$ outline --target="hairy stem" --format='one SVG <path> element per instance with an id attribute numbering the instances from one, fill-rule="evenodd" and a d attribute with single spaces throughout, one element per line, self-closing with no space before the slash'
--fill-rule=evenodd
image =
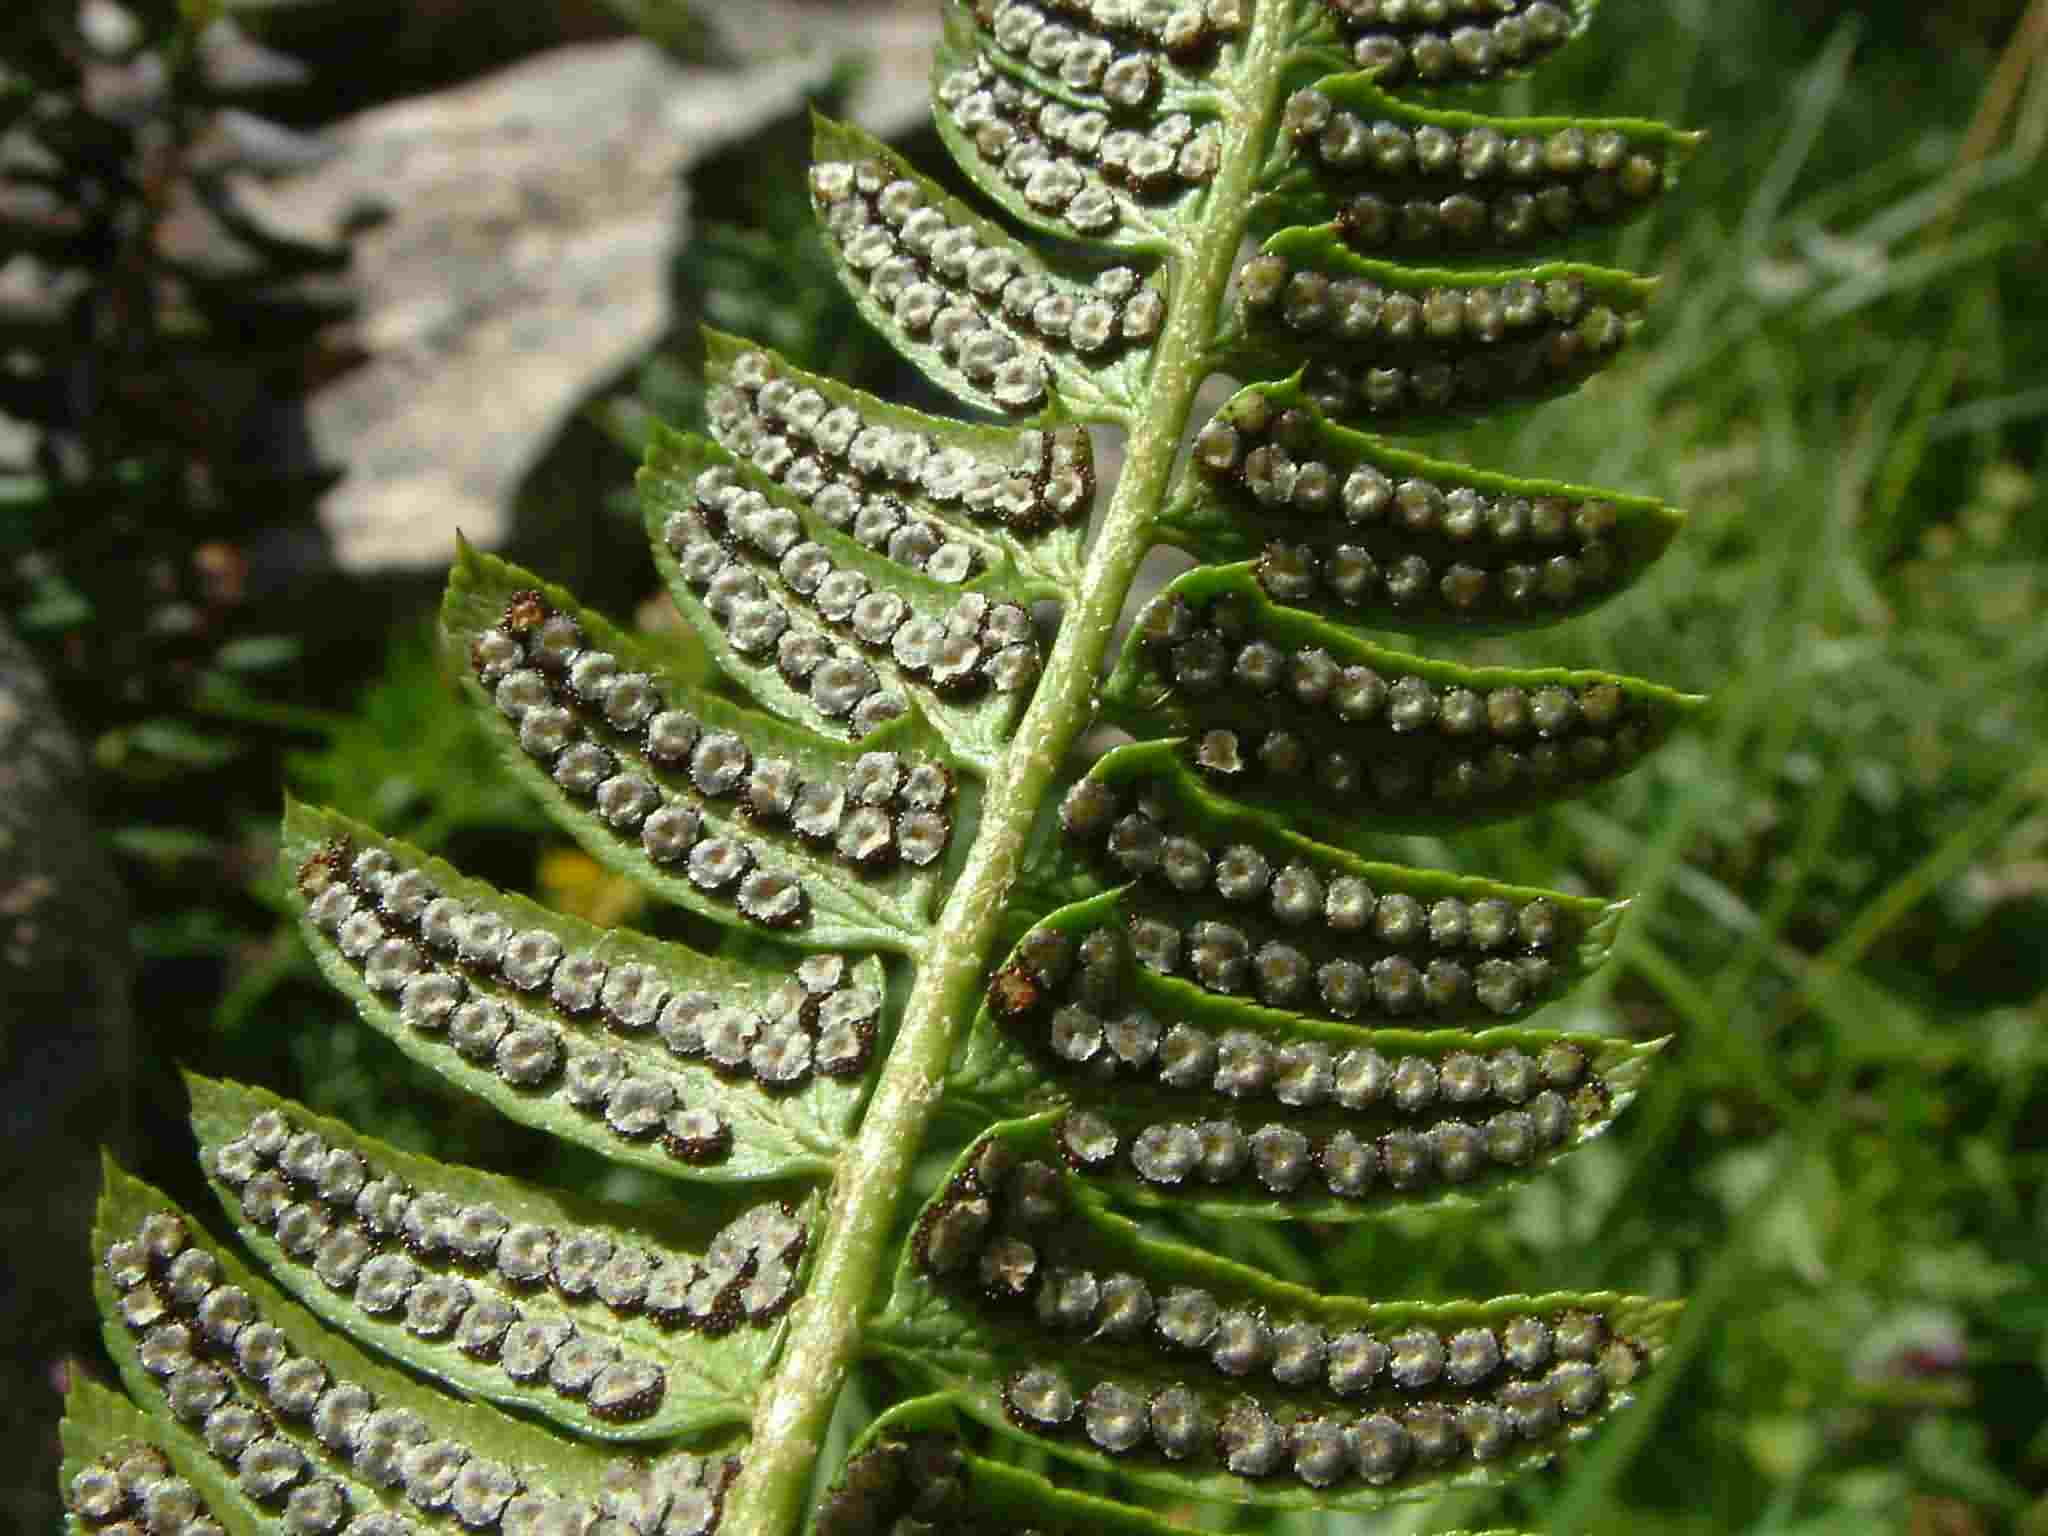
<path id="1" fill-rule="evenodd" d="M 743 1473 L 728 1495 L 722 1529 L 729 1536 L 785 1536 L 800 1526 L 804 1501 L 839 1390 L 861 1347 L 860 1324 L 880 1284 L 901 1197 L 936 1107 L 959 1027 L 970 1017 L 1031 830 L 1073 741 L 1093 717 L 1104 657 L 1164 497 L 1206 363 L 1207 344 L 1243 237 L 1252 180 L 1278 111 L 1285 38 L 1285 6 L 1259 4 L 1230 90 L 1221 168 L 1210 189 L 1206 218 L 1181 238 L 1172 260 L 1169 316 L 1129 438 L 1124 466 L 1036 693 L 990 784 L 973 852 L 926 942 L 902 1021 L 856 1140 L 842 1159 L 816 1260 L 777 1369 L 759 1401 Z"/>

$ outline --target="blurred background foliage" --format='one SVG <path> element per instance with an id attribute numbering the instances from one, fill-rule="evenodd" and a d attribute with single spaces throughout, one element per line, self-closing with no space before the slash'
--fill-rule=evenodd
<path id="1" fill-rule="evenodd" d="M 1693 1298 L 1675 1358 L 1612 1431 L 1532 1484 L 1373 1524 L 1284 1517 L 1272 1530 L 1418 1530 L 1512 1522 L 1561 1532 L 2048 1534 L 2048 523 L 2041 506 L 2048 342 L 2048 4 L 1673 0 L 1606 8 L 1587 40 L 1504 107 L 1654 113 L 1711 134 L 1678 193 L 1609 252 L 1666 280 L 1643 345 L 1578 398 L 1438 444 L 1486 463 L 1658 493 L 1691 510 L 1692 526 L 1643 586 L 1599 613 L 1512 647 L 1524 661 L 1613 666 L 1715 694 L 1710 721 L 1594 801 L 1446 844 L 1391 840 L 1387 852 L 1635 897 L 1617 963 L 1562 1009 L 1573 1026 L 1673 1039 L 1664 1070 L 1614 1136 L 1529 1193 L 1477 1212 L 1294 1239 L 1254 1227 L 1223 1240 L 1304 1281 L 1416 1296 L 1613 1285 Z M 454 1100 L 348 1015 L 283 926 L 271 853 L 279 784 L 600 920 L 684 933 L 554 834 L 493 764 L 443 675 L 428 638 L 437 581 L 339 578 L 324 560 L 313 505 L 338 466 L 307 463 L 287 407 L 328 372 L 348 257 L 238 228 L 248 259 L 228 273 L 186 271 L 157 238 L 173 185 L 204 199 L 207 115 L 244 103 L 207 80 L 194 40 L 207 8 L 135 3 L 126 55 L 156 58 L 147 101 L 108 104 L 43 5 L 1 21 L 0 131 L 40 146 L 1 199 L 0 598 L 93 754 L 88 794 L 131 886 L 151 1176 L 200 1203 L 172 1063 L 258 1080 L 409 1147 L 635 1198 L 659 1193 Z M 521 491 L 514 553 L 650 625 L 664 622 L 627 490 L 645 424 L 700 410 L 691 334 L 705 320 L 870 388 L 931 402 L 844 302 L 812 234 L 802 186 L 809 127 L 791 118 L 692 170 L 690 234 L 673 271 L 674 336 L 567 430 Z M 305 66 L 260 105 L 294 128 L 482 72 L 539 47 L 639 26 L 692 58 L 708 46 L 696 11 L 661 0 L 495 6 L 479 0 L 275 0 L 235 7 L 235 21 Z M 36 1320 L 39 1358 L 95 1349 L 83 1315 Z M 363 29 L 393 39 L 390 68 L 361 69 Z M 903 147 L 944 175 L 928 135 Z"/>

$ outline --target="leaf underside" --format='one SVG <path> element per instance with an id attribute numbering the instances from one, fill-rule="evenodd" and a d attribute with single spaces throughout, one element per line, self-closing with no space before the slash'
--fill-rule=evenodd
<path id="1" fill-rule="evenodd" d="M 851 126 L 819 120 L 809 189 L 828 253 L 861 314 L 976 422 L 914 412 L 818 376 L 750 340 L 709 332 L 706 433 L 656 429 L 637 486 L 646 531 L 680 625 L 633 635 L 529 571 L 464 547 L 440 613 L 444 661 L 513 774 L 590 856 L 687 914 L 688 945 L 555 914 L 327 810 L 290 804 L 280 850 L 289 902 L 319 966 L 373 1027 L 461 1095 L 674 1185 L 674 1209 L 619 1209 L 401 1151 L 252 1086 L 188 1077 L 202 1166 L 247 1262 L 159 1192 L 108 1166 L 93 1280 L 125 1397 L 81 1377 L 67 1403 L 64 1478 L 71 1529 L 414 1536 L 435 1531 L 703 1536 L 734 1517 L 788 1418 L 858 1355 L 915 1392 L 861 1430 L 809 1519 L 818 1536 L 981 1530 L 1156 1535 L 1179 1526 L 1137 1504 L 1059 1486 L 1072 1471 L 1162 1500 L 1350 1510 L 1501 1479 L 1555 1457 L 1626 1406 L 1671 1339 L 1679 1304 L 1599 1291 L 1426 1304 L 1317 1293 L 1160 1237 L 1140 1220 L 1351 1223 L 1496 1198 L 1613 1127 L 1665 1045 L 1556 1029 L 1540 1013 L 1607 960 L 1627 904 L 1397 863 L 1395 834 L 1449 832 L 1594 792 L 1679 730 L 1703 700 L 1618 673 L 1453 665 L 1387 639 L 1514 632 L 1572 617 L 1627 590 L 1676 537 L 1682 514 L 1648 498 L 1459 463 L 1401 438 L 1552 398 L 1608 369 L 1636 335 L 1655 285 L 1596 263 L 1596 239 L 1668 193 L 1696 137 L 1644 119 L 1487 116 L 1463 90 L 1531 72 L 1589 23 L 1588 0 L 1428 8 L 1381 0 L 950 0 L 933 80 L 935 124 L 981 207 Z M 847 1245 L 866 1114 L 904 1115 L 944 1064 L 933 1164 L 951 1159 L 868 1295 L 804 1297 Z M 965 953 L 983 982 L 930 1059 L 889 1078 L 933 955 Z M 1151 543 L 1197 560 L 1136 616 L 1092 691 L 1124 577 Z M 1101 491 L 1088 423 L 1122 427 L 1143 496 L 1112 495 L 1097 562 L 1086 534 Z M 810 1300 L 865 1317 L 811 1381 L 789 1366 Z M 1130 739 L 1061 770 L 1043 805 L 1007 792 L 1033 752 L 1045 771 L 1092 724 Z M 990 857 L 1006 858 L 1003 902 L 947 903 Z M 1184 420 L 1209 372 L 1246 381 L 1204 422 Z"/>
<path id="2" fill-rule="evenodd" d="M 1096 1496 L 1062 1488 L 1042 1475 L 977 1453 L 961 1421 L 971 1410 L 950 1394 L 940 1393 L 902 1403 L 877 1419 L 850 1450 L 841 1474 L 820 1504 L 814 1528 L 818 1536 L 856 1536 L 867 1531 L 903 1529 L 897 1522 L 911 1520 L 936 1530 L 955 1530 L 971 1522 L 976 1529 L 1003 1532 L 1104 1532 L 1119 1536 L 1162 1536 L 1187 1529 L 1175 1520 Z M 1450 1536 L 1511 1536 L 1507 1531 L 1446 1533 Z"/>
<path id="3" fill-rule="evenodd" d="M 634 1480 L 655 1476 L 686 1506 L 701 1511 L 696 1530 L 712 1529 L 720 1490 L 737 1469 L 729 1430 L 700 1454 L 668 1454 L 654 1469 L 438 1391 L 372 1359 L 318 1323 L 195 1226 L 165 1196 L 109 1164 L 95 1231 L 95 1289 L 105 1318 L 104 1337 L 130 1395 L 151 1419 L 151 1435 L 206 1498 L 215 1518 L 241 1532 L 272 1530 L 278 1516 L 319 1529 L 352 1528 L 350 1523 L 444 1511 L 470 1527 L 597 1516 Z M 559 1371 L 542 1355 L 541 1375 L 584 1373 L 582 1393 L 596 1389 L 595 1376 L 623 1380 L 631 1367 L 574 1333 L 557 1348 Z M 88 1526 L 105 1523 L 78 1509 L 76 1481 L 68 1488 L 76 1517 Z M 527 1341 L 516 1323 L 500 1346 L 518 1351 Z"/>
<path id="4" fill-rule="evenodd" d="M 875 1337 L 875 1349 L 994 1429 L 1024 1434 L 1063 1457 L 1167 1490 L 1227 1502 L 1356 1509 L 1449 1486 L 1490 1483 L 1544 1460 L 1630 1399 L 1631 1388 L 1664 1348 L 1678 1305 L 1607 1293 L 1496 1298 L 1482 1303 L 1380 1303 L 1313 1293 L 1181 1245 L 1142 1236 L 1080 1172 L 1105 1144 L 1096 1116 L 1074 1111 L 1001 1124 L 968 1151 L 924 1214 Z"/>
<path id="5" fill-rule="evenodd" d="M 516 1406 L 590 1436 L 652 1438 L 748 1420 L 754 1389 L 772 1362 L 780 1317 L 796 1290 L 811 1210 L 758 1202 L 717 1225 L 701 1220 L 693 1242 L 656 1242 L 647 1222 L 623 1210 L 581 1206 L 504 1178 L 408 1155 L 259 1090 L 188 1076 L 202 1161 L 237 1233 L 277 1280 L 317 1316 L 470 1396 Z M 504 1354 L 511 1329 L 575 1334 L 622 1362 L 617 1398 L 569 1393 Z M 315 1198 L 294 1199 L 308 1185 Z"/>

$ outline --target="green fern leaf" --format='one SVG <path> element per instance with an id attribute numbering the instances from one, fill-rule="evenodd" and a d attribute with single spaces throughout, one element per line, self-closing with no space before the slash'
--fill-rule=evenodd
<path id="1" fill-rule="evenodd" d="M 1218 366 L 1234 373 L 1269 376 L 1303 368 L 1309 395 L 1326 415 L 1341 420 L 1397 421 L 1407 429 L 1428 428 L 1569 391 L 1615 360 L 1654 285 L 1627 274 L 1571 262 L 1487 273 L 1407 266 L 1356 256 L 1329 230 L 1294 227 L 1273 236 L 1240 273 L 1237 310 L 1220 330 L 1215 343 Z"/>
<path id="2" fill-rule="evenodd" d="M 670 682 L 656 659 L 559 590 L 491 557 L 471 553 L 455 575 L 442 613 L 449 651 L 465 658 L 465 687 L 517 774 L 594 857 L 707 917 L 762 933 L 799 929 L 818 944 L 903 948 L 928 919 L 939 860 L 951 838 L 953 775 L 936 743 L 914 718 L 893 721 L 862 742 L 897 765 L 884 804 L 904 815 L 863 815 L 863 751 L 743 710 L 708 692 Z M 551 678 L 548 647 L 558 642 L 580 671 Z M 529 667 L 500 662 L 531 636 Z M 819 821 L 803 819 L 815 800 Z"/>
<path id="3" fill-rule="evenodd" d="M 880 965 L 823 954 L 793 974 L 777 959 L 717 959 L 556 914 L 463 877 L 444 864 L 329 813 L 293 805 L 287 813 L 285 860 L 309 944 L 329 979 L 355 1000 L 364 1019 L 418 1061 L 517 1120 L 648 1170 L 686 1178 L 750 1181 L 823 1173 L 849 1137 L 884 1002 Z"/>
<path id="4" fill-rule="evenodd" d="M 1094 490 L 1086 433 L 1050 418 L 1030 430 L 975 429 L 902 410 L 792 368 L 778 356 L 710 333 L 713 425 L 722 442 L 661 431 L 639 482 L 648 528 L 674 599 L 727 672 L 774 712 L 815 730 L 863 738 L 913 707 L 939 730 L 955 757 L 987 771 L 1042 667 L 1042 647 L 1026 605 L 1071 588 L 1080 518 Z"/>
<path id="5" fill-rule="evenodd" d="M 1420 631 L 1482 632 L 1542 625 L 1587 609 L 1626 588 L 1664 551 L 1683 523 L 1682 515 L 1654 500 L 1555 482 L 1493 474 L 1400 449 L 1385 438 L 1349 431 L 1326 418 L 1297 381 L 1246 388 L 1220 409 L 1195 440 L 1194 471 L 1183 479 L 1161 520 L 1188 552 L 1213 563 L 1255 559 L 1258 584 L 1271 600 L 1343 622 Z"/>
<path id="6" fill-rule="evenodd" d="M 414 1513 L 436 1525 L 528 1529 L 583 1528 L 647 1469 L 476 1404 L 458 1401 L 366 1356 L 318 1324 L 192 1224 L 165 1196 L 109 1164 L 94 1236 L 95 1251 L 104 1256 L 95 1277 L 108 1345 L 130 1394 L 152 1420 L 152 1435 L 183 1468 L 210 1459 L 219 1471 L 204 1484 L 217 1513 L 249 1531 L 274 1530 L 280 1516 L 291 1530 L 405 1531 Z M 685 1516 L 670 1528 L 708 1533 L 716 1523 L 720 1493 L 735 1469 L 729 1433 L 712 1451 L 664 1457 L 657 1476 Z"/>
<path id="7" fill-rule="evenodd" d="M 1045 1105 L 1073 1113 L 1066 1164 L 1127 1205 L 1189 1208 L 1211 1217 L 1342 1221 L 1418 1204 L 1440 1207 L 1519 1183 L 1609 1128 L 1634 1095 L 1663 1042 L 1635 1043 L 1511 1025 L 1485 1029 L 1358 1027 L 1212 994 L 1133 960 L 1126 942 L 1160 919 L 1128 915 L 1120 898 L 1109 896 L 1063 908 L 1027 936 L 993 982 L 950 1080 L 949 1107 L 962 1118 Z M 1444 984 L 1455 962 L 1423 969 L 1395 950 L 1387 963 L 1327 962 L 1318 978 L 1328 990 L 1339 967 L 1368 1008 L 1405 985 L 1421 999 Z M 1502 891 L 1496 884 L 1395 871 L 1443 889 Z M 1477 991 L 1488 996 L 1525 978 L 1520 968 L 1496 977 L 1482 961 Z M 1276 942 L 1246 956 L 1247 968 L 1274 969 Z M 1298 952 L 1283 963 L 1307 971 Z"/>
<path id="8" fill-rule="evenodd" d="M 1383 88 L 1395 77 L 1384 72 L 1335 75 L 1294 93 L 1286 103 L 1284 133 L 1261 176 L 1262 221 L 1272 224 L 1332 222 L 1335 232 L 1364 255 L 1393 251 L 1417 255 L 1510 253 L 1545 247 L 1642 213 L 1675 182 L 1678 166 L 1696 149 L 1701 136 L 1641 118 L 1497 117 L 1420 105 L 1397 98 Z"/>
<path id="9" fill-rule="evenodd" d="M 851 126 L 819 120 L 811 185 L 828 248 L 860 312 L 939 387 L 972 405 L 1008 416 L 1038 411 L 1051 400 L 1083 420 L 1126 421 L 1141 392 L 1145 358 L 1164 318 L 1164 296 L 1132 266 L 1063 270 L 923 177 L 893 152 Z M 910 257 L 920 244 L 931 252 L 928 263 Z"/>
<path id="10" fill-rule="evenodd" d="M 1105 694 L 1108 714 L 1136 733 L 1182 735 L 1186 761 L 1230 794 L 1354 847 L 1390 830 L 1433 829 L 1512 815 L 1576 795 L 1634 765 L 1705 701 L 1664 687 L 1607 673 L 1467 667 L 1395 652 L 1322 620 L 1272 602 L 1247 567 L 1199 567 L 1176 580 L 1138 619 Z"/>
<path id="11" fill-rule="evenodd" d="M 1441 1487 L 1487 1483 L 1550 1458 L 1574 1430 L 1602 1418 L 1664 1349 L 1678 1305 L 1610 1294 L 1530 1296 L 1440 1306 L 1317 1295 L 1182 1245 L 1144 1236 L 1069 1169 L 1095 1161 L 1105 1138 L 1083 1112 L 998 1125 L 966 1154 L 922 1218 L 873 1343 L 994 1430 L 1023 1435 L 1059 1456 L 1191 1497 L 1286 1507 L 1359 1508 Z"/>
<path id="12" fill-rule="evenodd" d="M 929 576 L 934 582 L 1027 601 L 1072 587 L 1082 565 L 1081 530 L 1095 487 L 1090 439 L 1054 414 L 1024 428 L 982 426 L 910 410 L 802 370 L 774 352 L 707 330 L 707 381 L 712 387 L 713 429 L 725 446 L 748 457 L 759 473 L 839 535 L 838 549 L 862 548 Z M 880 497 L 896 502 L 897 521 L 878 517 L 869 503 Z M 835 481 L 860 500 L 853 506 L 824 492 Z M 815 459 L 816 477 L 799 467 L 805 456 Z M 964 550 L 944 551 L 950 540 L 967 544 Z"/>
<path id="13" fill-rule="evenodd" d="M 782 1314 L 797 1289 L 808 1227 L 816 1212 L 769 1200 L 731 1211 L 717 1227 L 699 1217 L 693 1243 L 656 1241 L 644 1216 L 564 1200 L 512 1180 L 407 1154 L 260 1090 L 187 1075 L 202 1161 L 242 1241 L 310 1311 L 382 1352 L 471 1396 L 521 1408 L 596 1437 L 645 1439 L 748 1421 L 754 1392 L 773 1358 Z M 572 1335 L 599 1368 L 572 1393 L 556 1377 Z"/>
<path id="14" fill-rule="evenodd" d="M 820 1536 L 861 1536 L 865 1532 L 900 1530 L 905 1520 L 943 1529 L 970 1519 L 978 1529 L 1007 1533 L 1052 1530 L 1103 1532 L 1118 1536 L 1167 1536 L 1186 1527 L 1154 1514 L 1058 1486 L 1043 1475 L 976 1453 L 963 1431 L 955 1397 L 941 1393 L 900 1404 L 876 1420 L 849 1453 L 843 1471 L 821 1503 L 813 1529 Z M 1513 1536 L 1507 1531 L 1446 1533 L 1450 1536 Z"/>
<path id="15" fill-rule="evenodd" d="M 199 1521 L 244 1536 L 260 1529 L 261 1513 L 253 1508 L 224 1467 L 138 1410 L 124 1396 L 80 1375 L 67 1392 L 62 1429 L 63 1460 L 60 1474 L 73 1531 L 131 1519 L 144 1528 L 190 1530 Z"/>
<path id="16" fill-rule="evenodd" d="M 1166 1536 L 1185 1528 L 1125 1505 L 1060 1488 L 1045 1477 L 975 1453 L 961 1433 L 960 1416 L 950 1395 L 937 1394 L 899 1404 L 875 1420 L 850 1450 L 840 1474 L 821 1501 L 812 1527 L 817 1536 L 861 1536 L 867 1532 L 896 1530 L 905 1519 L 941 1528 L 969 1519 L 982 1529 L 1006 1532 L 1028 1529 L 1083 1530 L 1121 1536 Z"/>
<path id="17" fill-rule="evenodd" d="M 1373 0 L 1325 0 L 1322 7 L 1303 5 L 1296 13 L 1310 56 L 1374 72 L 1377 78 L 1407 86 L 1475 83 L 1515 77 L 1544 61 L 1590 23 L 1596 0 L 1542 0 L 1502 10 L 1490 25 L 1479 21 L 1444 32 L 1444 18 L 1416 8 L 1384 5 Z"/>

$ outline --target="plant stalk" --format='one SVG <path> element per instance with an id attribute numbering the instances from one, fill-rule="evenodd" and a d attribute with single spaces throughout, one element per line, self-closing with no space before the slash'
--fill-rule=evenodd
<path id="1" fill-rule="evenodd" d="M 1210 338 L 1246 227 L 1252 183 L 1279 110 L 1282 66 L 1288 45 L 1285 4 L 1261 0 L 1231 84 L 1221 166 L 1209 190 L 1206 219 L 1180 237 L 1171 260 L 1170 311 L 1129 436 L 1125 463 L 1082 575 L 1079 595 L 1066 611 L 1041 682 L 989 785 L 972 854 L 926 941 L 904 1015 L 856 1139 L 841 1161 L 805 1296 L 795 1309 L 778 1367 L 759 1399 L 741 1474 L 726 1497 L 722 1536 L 787 1536 L 797 1530 L 837 1396 L 862 1346 L 861 1321 L 875 1301 L 902 1197 L 939 1100 L 957 1033 L 973 1011 L 1028 839 L 1069 749 L 1094 715 L 1105 655 L 1163 502 L 1198 389 L 1207 374 Z"/>

